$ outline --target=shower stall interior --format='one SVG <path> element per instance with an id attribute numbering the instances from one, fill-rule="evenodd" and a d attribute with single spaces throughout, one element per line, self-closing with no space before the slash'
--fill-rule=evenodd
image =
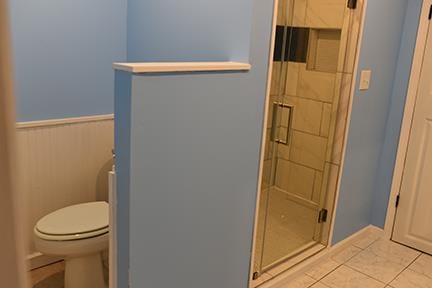
<path id="1" fill-rule="evenodd" d="M 265 151 L 260 192 L 254 255 L 254 279 L 263 273 L 313 247 L 327 244 L 343 149 L 355 59 L 357 52 L 363 1 L 331 0 L 278 0 L 273 61 L 271 71 L 271 85 L 265 131 Z"/>

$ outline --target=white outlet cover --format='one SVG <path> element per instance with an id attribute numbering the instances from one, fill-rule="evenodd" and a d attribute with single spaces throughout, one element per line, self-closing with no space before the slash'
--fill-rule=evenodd
<path id="1" fill-rule="evenodd" d="M 370 84 L 372 75 L 372 71 L 370 70 L 362 70 L 361 75 L 360 81 L 360 85 L 359 90 L 364 91 L 369 89 L 370 88 Z"/>

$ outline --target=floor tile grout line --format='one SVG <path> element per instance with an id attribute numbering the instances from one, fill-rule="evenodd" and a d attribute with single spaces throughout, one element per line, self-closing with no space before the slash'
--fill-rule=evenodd
<path id="1" fill-rule="evenodd" d="M 374 240 L 368 245 L 364 248 L 354 245 L 356 244 L 354 242 L 353 246 L 354 246 L 363 250 L 363 251 L 370 247 L 374 244 L 380 240 L 382 240 L 382 238 L 380 237 Z M 367 236 L 368 237 L 371 235 Z"/>
<path id="2" fill-rule="evenodd" d="M 327 259 L 328 260 L 336 261 L 334 262 L 339 264 L 337 266 L 326 274 L 317 280 L 314 278 L 305 273 L 303 274 L 315 280 L 317 281 L 312 284 L 306 288 L 309 288 L 313 286 L 318 283 L 320 283 L 324 285 L 326 287 L 330 287 L 322 282 L 321 281 L 329 275 L 334 272 L 338 269 L 343 266 L 348 267 L 344 265 L 346 263 L 354 257 L 356 256 L 364 250 L 363 248 L 354 246 L 355 245 L 351 245 L 344 249 L 339 252 L 338 254 L 343 252 L 350 248 L 350 247 L 354 247 L 360 249 L 357 253 L 344 262 L 342 263 L 340 263 L 335 260 L 334 260 L 332 256 Z"/>
<path id="3" fill-rule="evenodd" d="M 320 280 L 315 281 L 317 282 L 313 282 L 310 286 L 309 284 L 306 288 L 309 288 L 313 286 L 319 282 Z M 315 280 L 317 279 L 315 279 L 309 276 L 311 278 Z M 305 274 L 303 274 L 307 276 L 309 275 Z"/>
<path id="4" fill-rule="evenodd" d="M 325 287 L 331 288 L 331 287 L 327 285 L 320 280 L 321 281 L 316 282 L 314 285 L 319 283 L 320 284 L 324 286 Z"/>
<path id="5" fill-rule="evenodd" d="M 376 243 L 374 242 L 370 244 L 364 248 L 357 246 L 354 244 L 352 245 L 355 247 L 362 249 L 363 251 L 370 247 L 373 243 Z"/>
<path id="6" fill-rule="evenodd" d="M 394 276 L 389 282 L 378 279 L 363 272 L 354 267 L 349 266 L 348 264 L 352 259 L 356 257 L 364 251 L 370 251 L 370 247 L 382 240 L 386 240 L 381 237 L 379 237 L 366 246 L 360 247 L 353 244 L 342 249 L 338 253 L 331 256 L 327 258 L 337 264 L 334 268 L 332 268 L 321 276 L 316 278 L 313 277 L 308 274 L 307 273 L 315 268 L 320 266 L 323 263 L 316 265 L 311 270 L 301 273 L 305 276 L 309 277 L 312 281 L 312 283 L 304 287 L 310 288 L 317 284 L 321 284 L 322 286 L 330 288 L 330 286 L 326 285 L 323 281 L 326 277 L 333 273 L 337 270 L 343 267 L 350 269 L 358 273 L 363 275 L 369 279 L 374 280 L 383 285 L 385 285 L 381 287 L 390 288 L 395 288 L 390 284 L 393 282 L 404 272 L 407 270 L 413 271 L 426 277 L 432 280 L 432 278 L 427 275 L 423 273 L 420 273 L 410 268 L 422 255 L 426 255 L 419 251 L 419 254 L 412 260 L 407 264 L 398 263 L 404 268 Z M 349 250 L 351 248 L 357 248 L 359 250 L 345 260 L 341 261 L 335 261 L 334 257 Z M 392 243 L 397 244 L 397 243 L 391 241 Z"/>
<path id="7" fill-rule="evenodd" d="M 339 264 L 341 264 L 342 265 L 348 262 L 353 258 L 357 256 L 359 254 L 365 250 L 360 248 L 361 247 L 357 247 L 353 245 L 351 246 L 347 248 L 346 248 L 335 255 L 330 257 L 330 258 L 336 262 L 339 262 L 333 258 L 335 257 L 335 256 L 340 254 L 344 252 L 345 251 L 347 251 L 350 247 L 354 247 L 360 249 L 360 251 L 359 251 L 350 257 L 346 260 Z"/>
<path id="8" fill-rule="evenodd" d="M 308 286 L 305 288 L 310 288 L 317 284 L 318 283 L 324 284 L 320 281 L 325 278 L 325 276 L 319 280 L 317 280 L 313 278 L 306 274 L 303 275 L 305 275 L 317 281 L 314 282 L 314 283 L 309 286 Z M 325 285 L 323 285 L 327 287 L 329 286 Z M 332 272 L 333 272 L 332 270 L 329 274 Z M 328 275 L 327 273 L 326 277 Z"/>
<path id="9" fill-rule="evenodd" d="M 417 257 L 410 262 L 406 267 L 391 280 L 388 284 L 389 285 L 394 281 L 405 271 L 416 261 L 417 261 L 418 257 L 419 259 L 422 254 L 421 252 Z"/>
<path id="10" fill-rule="evenodd" d="M 364 276 L 368 276 L 367 277 L 377 281 L 383 284 L 388 285 L 388 283 L 381 281 L 383 280 L 376 279 L 376 278 L 365 273 L 356 269 L 357 268 L 351 267 L 349 266 L 344 264 L 343 266 L 344 266 L 357 272 L 364 275 Z"/>
<path id="11" fill-rule="evenodd" d="M 328 275 L 332 273 L 342 266 L 344 264 L 339 264 L 338 262 L 338 265 L 334 268 L 325 274 L 317 280 L 317 282 L 321 281 L 323 279 L 328 276 Z M 312 277 L 308 275 L 308 276 L 312 278 Z M 333 261 L 335 260 L 330 259 Z M 335 263 L 337 263 L 336 260 Z M 315 279 L 314 277 L 313 279 Z"/>
<path id="12" fill-rule="evenodd" d="M 400 272 L 391 280 L 387 283 L 381 280 L 367 274 L 361 271 L 360 271 L 354 267 L 353 267 L 346 265 L 349 261 L 349 260 L 343 264 L 345 266 L 354 270 L 368 277 L 385 284 L 387 286 L 391 284 L 395 279 L 412 265 L 423 253 L 420 253 L 417 257 L 408 264 L 408 266 L 404 267 L 404 269 Z M 372 245 L 381 240 L 382 240 L 382 238 L 378 238 L 365 248 L 362 250 L 365 251 L 369 249 Z M 394 242 L 393 243 L 401 245 L 398 243 Z M 360 251 L 356 256 L 361 253 Z M 350 260 L 355 257 L 354 255 Z M 357 247 L 360 248 L 361 250 L 361 247 Z M 355 245 L 354 243 L 353 246 Z"/>
<path id="13" fill-rule="evenodd" d="M 333 269 L 317 280 L 318 281 L 314 283 L 310 286 L 308 286 L 308 288 L 311 287 L 317 283 L 320 282 L 329 275 L 334 272 L 338 269 L 342 267 L 342 266 L 347 267 L 356 271 L 366 276 L 375 280 L 379 281 L 379 282 L 387 285 L 387 284 L 381 281 L 369 276 L 362 272 L 352 268 L 346 265 L 345 264 L 350 260 L 359 254 L 364 251 L 374 243 L 381 239 L 379 238 L 375 240 L 369 245 L 365 248 L 363 248 L 352 245 L 351 246 L 355 247 L 360 249 L 361 251 L 354 255 L 343 263 L 339 263 L 336 261 L 331 257 L 329 259 L 338 263 L 338 266 L 337 266 Z M 346 247 L 348 248 L 343 249 L 340 253 L 347 250 L 350 247 Z M 304 273 L 306 275 L 313 278 L 305 273 Z M 312 279 L 316 280 L 315 278 Z M 327 285 L 324 286 L 328 287 Z"/>
<path id="14" fill-rule="evenodd" d="M 432 280 L 432 276 L 429 276 L 428 274 L 416 271 L 411 268 L 410 268 L 414 263 L 416 261 L 421 257 L 424 256 L 429 255 L 423 252 L 421 252 L 421 253 L 416 260 L 409 265 L 405 270 L 409 270 L 418 274 L 425 276 L 427 278 Z"/>
<path id="15" fill-rule="evenodd" d="M 367 274 L 355 268 L 344 264 L 344 266 L 349 268 L 362 274 L 370 278 L 380 282 L 381 283 L 385 284 L 386 286 L 389 285 L 401 274 L 421 256 L 423 254 L 420 254 L 413 260 L 400 272 L 391 280 L 387 283 L 381 280 Z"/>

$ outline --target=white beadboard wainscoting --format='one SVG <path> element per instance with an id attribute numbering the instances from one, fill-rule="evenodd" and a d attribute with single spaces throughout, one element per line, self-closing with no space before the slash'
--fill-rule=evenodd
<path id="1" fill-rule="evenodd" d="M 27 232 L 30 267 L 41 266 L 47 261 L 34 249 L 33 240 L 33 227 L 40 218 L 55 210 L 71 205 L 86 202 L 100 200 L 108 201 L 108 174 L 112 166 L 112 150 L 114 146 L 114 126 L 113 115 L 96 116 L 17 123 L 19 184 L 18 188 L 23 192 L 27 201 L 22 207 L 27 210 Z"/>

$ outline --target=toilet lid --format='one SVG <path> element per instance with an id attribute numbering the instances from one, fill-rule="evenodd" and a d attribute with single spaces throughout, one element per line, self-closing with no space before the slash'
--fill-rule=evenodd
<path id="1" fill-rule="evenodd" d="M 109 225 L 109 208 L 108 203 L 102 201 L 100 202 L 93 202 L 75 205 L 60 209 L 54 212 L 49 214 L 38 221 L 35 227 L 38 232 L 49 235 L 70 235 L 94 232 L 107 229 Z"/>

